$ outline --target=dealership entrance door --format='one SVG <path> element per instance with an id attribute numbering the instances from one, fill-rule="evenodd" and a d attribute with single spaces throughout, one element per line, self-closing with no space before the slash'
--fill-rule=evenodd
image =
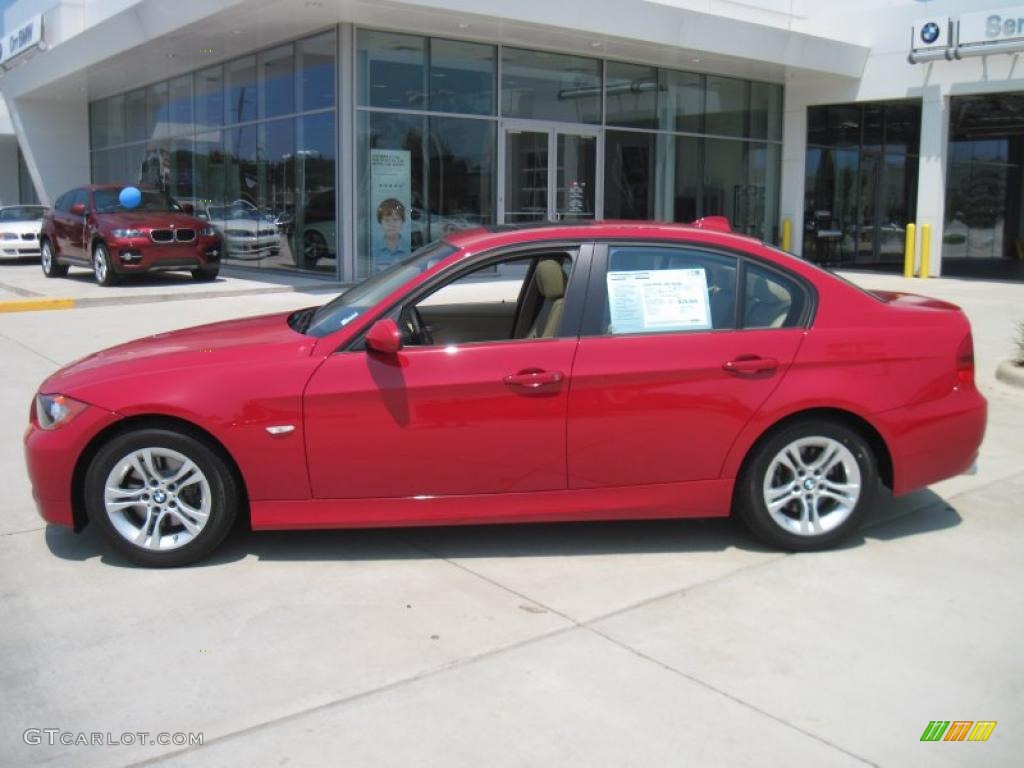
<path id="1" fill-rule="evenodd" d="M 541 124 L 530 121 L 501 121 L 499 156 L 502 160 L 499 170 L 498 223 L 525 224 L 541 222 L 558 222 L 590 221 L 602 218 L 603 188 L 601 169 L 603 156 L 601 129 L 573 125 Z"/>

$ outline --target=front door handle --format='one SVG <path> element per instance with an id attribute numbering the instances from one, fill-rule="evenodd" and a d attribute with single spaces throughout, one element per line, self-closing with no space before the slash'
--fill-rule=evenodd
<path id="1" fill-rule="evenodd" d="M 547 371 L 536 369 L 531 369 L 505 376 L 503 380 L 506 385 L 529 390 L 536 390 L 547 385 L 558 385 L 564 380 L 564 374 L 559 371 Z"/>
<path id="2" fill-rule="evenodd" d="M 753 375 L 761 373 L 767 373 L 775 371 L 778 367 L 778 361 L 773 358 L 768 358 L 749 355 L 745 355 L 724 363 L 723 368 L 728 372 L 740 375 Z"/>

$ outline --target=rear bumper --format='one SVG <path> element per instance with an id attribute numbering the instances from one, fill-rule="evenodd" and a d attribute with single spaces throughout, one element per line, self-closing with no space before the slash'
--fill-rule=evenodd
<path id="1" fill-rule="evenodd" d="M 979 448 L 984 436 L 987 417 L 987 402 L 974 386 L 955 388 L 947 397 L 910 407 L 906 407 L 874 415 L 872 419 L 886 438 L 893 459 L 894 495 L 903 494 L 956 475 L 969 472 L 977 461 Z"/>
<path id="2" fill-rule="evenodd" d="M 34 499 L 40 516 L 49 523 L 73 527 L 72 484 L 76 463 L 91 439 L 103 429 L 122 418 L 116 414 L 91 405 L 65 426 L 51 431 L 43 430 L 31 424 L 24 435 L 24 451 Z"/>

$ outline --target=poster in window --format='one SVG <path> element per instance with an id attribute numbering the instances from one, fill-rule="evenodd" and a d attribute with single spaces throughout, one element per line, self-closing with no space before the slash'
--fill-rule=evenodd
<path id="1" fill-rule="evenodd" d="M 370 220 L 368 224 L 371 232 L 372 266 L 373 271 L 379 271 L 411 254 L 411 153 L 405 150 L 370 149 Z"/>
<path id="2" fill-rule="evenodd" d="M 706 277 L 703 268 L 643 271 L 608 271 L 607 282 L 611 323 L 610 331 L 617 334 L 665 331 L 706 330 L 711 328 L 710 307 Z"/>

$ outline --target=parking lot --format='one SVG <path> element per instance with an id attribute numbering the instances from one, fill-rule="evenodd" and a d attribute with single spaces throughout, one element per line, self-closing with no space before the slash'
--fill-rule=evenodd
<path id="1" fill-rule="evenodd" d="M 1024 320 L 1024 290 L 1016 284 L 848 275 L 863 285 L 927 293 L 961 303 L 974 323 L 978 385 L 989 400 L 989 424 L 977 475 L 958 477 L 902 498 L 880 497 L 869 526 L 836 552 L 792 555 L 765 550 L 732 520 L 677 521 L 313 532 L 234 533 L 213 558 L 195 567 L 164 572 L 134 568 L 108 551 L 92 529 L 80 534 L 45 526 L 36 514 L 21 452 L 21 438 L 35 387 L 56 368 L 97 349 L 139 336 L 205 322 L 301 307 L 326 301 L 322 281 L 267 283 L 241 272 L 202 286 L 164 275 L 105 290 L 76 280 L 40 281 L 38 265 L 0 265 L 0 302 L 75 296 L 72 310 L 0 313 L 0 478 L 5 489 L 0 506 L 0 693 L 0 764 L 13 766 L 244 765 L 507 766 L 830 765 L 1019 765 L 1024 742 L 1021 583 L 1023 583 L 1024 393 L 995 380 L 995 366 L 1011 354 L 1015 323 Z M 920 742 L 931 720 L 992 720 L 999 724 L 985 743 Z M 49 729 L 134 743 L 96 745 L 28 743 L 27 729 Z M 203 745 L 151 744 L 161 734 L 202 733 Z"/>

